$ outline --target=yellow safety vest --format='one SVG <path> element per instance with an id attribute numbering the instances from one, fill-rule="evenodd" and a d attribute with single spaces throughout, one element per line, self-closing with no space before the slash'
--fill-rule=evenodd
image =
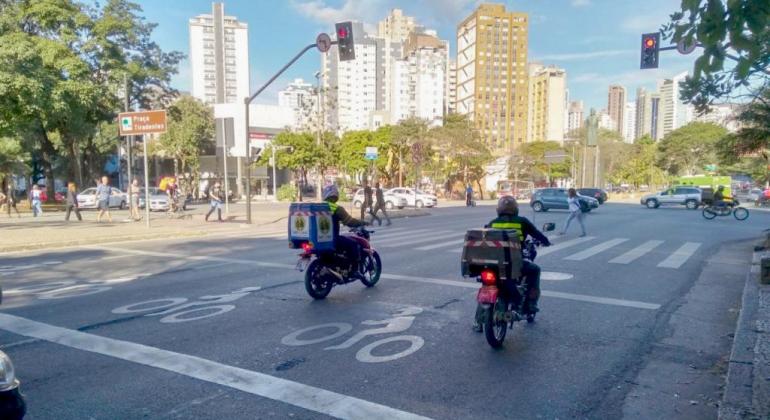
<path id="1" fill-rule="evenodd" d="M 524 241 L 524 234 L 523 236 L 522 226 L 520 223 L 510 222 L 495 222 L 491 224 L 491 227 L 495 229 L 516 230 L 520 241 Z"/>

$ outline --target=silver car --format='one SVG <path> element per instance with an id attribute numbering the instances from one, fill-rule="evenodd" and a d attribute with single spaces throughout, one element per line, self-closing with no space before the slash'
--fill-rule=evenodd
<path id="1" fill-rule="evenodd" d="M 420 190 L 415 190 L 411 188 L 401 187 L 388 190 L 387 193 L 402 197 L 406 200 L 408 206 L 416 207 L 420 208 L 425 207 L 435 207 L 437 204 L 437 198 L 435 195 L 429 194 Z"/>
<path id="2" fill-rule="evenodd" d="M 404 199 L 388 192 L 383 190 L 385 202 L 385 208 L 389 210 L 394 208 L 403 209 L 407 205 L 407 201 Z M 363 203 L 364 199 L 364 189 L 359 189 L 354 195 L 352 200 L 355 208 L 360 208 Z M 373 194 L 374 199 L 376 204 L 376 196 L 377 195 Z"/>
<path id="3" fill-rule="evenodd" d="M 149 188 L 150 202 L 150 211 L 168 211 L 169 207 L 168 197 L 166 193 L 158 188 L 153 187 Z M 145 190 L 143 187 L 140 191 L 139 202 L 139 208 L 145 209 Z"/>
<path id="4" fill-rule="evenodd" d="M 96 187 L 88 188 L 77 195 L 78 207 L 81 209 L 97 209 Z M 111 195 L 109 199 L 109 207 L 116 207 L 121 209 L 125 209 L 127 205 L 127 194 L 118 189 L 113 187 Z"/>
<path id="5" fill-rule="evenodd" d="M 649 194 L 642 197 L 640 203 L 648 208 L 653 209 L 667 205 L 683 205 L 692 210 L 698 209 L 702 202 L 702 191 L 698 188 L 677 186 L 659 192 L 654 194 Z"/>

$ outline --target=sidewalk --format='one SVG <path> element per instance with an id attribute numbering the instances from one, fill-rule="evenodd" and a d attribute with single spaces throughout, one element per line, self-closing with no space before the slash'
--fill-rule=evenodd
<path id="1" fill-rule="evenodd" d="M 723 399 L 719 409 L 719 419 L 726 420 L 751 419 L 770 419 L 770 285 L 760 284 L 761 261 L 762 257 L 770 257 L 770 249 L 755 252 L 750 271 L 746 277 L 742 300 L 742 307 L 736 328 Z M 761 244 L 770 245 L 770 240 Z"/>
<path id="2" fill-rule="evenodd" d="M 216 214 L 212 215 L 209 222 L 205 221 L 204 217 L 209 205 L 193 205 L 181 218 L 170 218 L 163 212 L 150 212 L 151 228 L 147 228 L 144 220 L 136 222 L 128 220 L 129 212 L 125 210 L 111 210 L 113 222 L 96 223 L 97 212 L 93 210 L 82 211 L 83 221 L 79 222 L 73 213 L 69 222 L 64 222 L 65 212 L 48 212 L 35 219 L 28 212 L 18 219 L 14 213 L 10 219 L 4 214 L 0 214 L 0 253 L 14 252 L 140 240 L 163 239 L 182 237 L 201 237 L 209 235 L 249 232 L 256 234 L 267 231 L 274 231 L 285 222 L 288 212 L 288 203 L 276 203 L 254 202 L 252 206 L 252 224 L 246 224 L 245 204 L 241 203 L 231 204 L 229 214 L 223 213 L 224 223 L 216 222 Z M 390 216 L 395 219 L 428 215 L 430 211 L 411 209 L 389 211 Z M 353 207 L 346 205 L 351 211 Z"/>

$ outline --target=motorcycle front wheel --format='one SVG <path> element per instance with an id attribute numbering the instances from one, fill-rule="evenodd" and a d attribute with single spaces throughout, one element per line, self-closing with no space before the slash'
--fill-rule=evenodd
<path id="1" fill-rule="evenodd" d="M 380 257 L 378 253 L 375 251 L 370 255 L 366 255 L 364 262 L 364 270 L 363 277 L 361 280 L 363 284 L 367 287 L 373 287 L 379 280 L 381 273 L 382 269 L 382 265 Z"/>
<path id="2" fill-rule="evenodd" d="M 710 207 L 705 207 L 702 212 L 703 217 L 708 220 L 710 220 L 714 219 L 717 215 L 715 211 Z"/>
<path id="3" fill-rule="evenodd" d="M 328 273 L 324 275 L 324 265 L 317 259 L 312 261 L 305 274 L 305 286 L 306 290 L 310 296 L 317 300 L 321 300 L 327 297 L 333 286 L 333 282 L 331 278 L 332 274 Z"/>
<path id="4" fill-rule="evenodd" d="M 749 216 L 749 211 L 746 209 L 742 207 L 736 207 L 733 212 L 733 215 L 737 220 L 741 221 L 746 220 Z"/>
<path id="5" fill-rule="evenodd" d="M 498 297 L 496 303 L 488 309 L 485 318 L 485 323 L 484 328 L 485 337 L 489 345 L 494 348 L 501 348 L 507 332 L 507 327 L 508 325 L 503 316 L 506 309 L 506 305 L 504 301 L 501 297 Z"/>

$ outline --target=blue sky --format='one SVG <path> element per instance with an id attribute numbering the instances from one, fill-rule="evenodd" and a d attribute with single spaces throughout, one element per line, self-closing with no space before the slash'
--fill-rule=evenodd
<path id="1" fill-rule="evenodd" d="M 656 80 L 690 70 L 697 53 L 684 57 L 673 51 L 661 53 L 661 68 L 656 70 L 638 70 L 640 33 L 656 31 L 681 4 L 678 0 L 519 0 L 501 2 L 510 10 L 526 12 L 530 15 L 529 59 L 566 68 L 571 100 L 584 100 L 588 107 L 606 108 L 608 86 L 612 83 L 619 83 L 625 86 L 632 101 L 637 87 L 645 86 L 653 90 Z M 331 31 L 334 21 L 359 20 L 373 27 L 393 8 L 400 8 L 408 15 L 415 16 L 419 23 L 436 30 L 441 38 L 449 40 L 454 55 L 456 25 L 481 2 L 473 0 L 225 0 L 225 12 L 248 24 L 252 92 L 304 46 L 313 42 L 318 32 Z M 189 53 L 188 18 L 211 11 L 211 0 L 136 0 L 142 7 L 147 20 L 158 24 L 153 38 L 165 49 Z M 278 91 L 296 77 L 312 82 L 320 61 L 319 53 L 312 50 L 282 76 L 264 95 L 260 102 L 275 103 Z M 190 90 L 189 63 L 184 61 L 172 84 L 180 90 Z"/>

